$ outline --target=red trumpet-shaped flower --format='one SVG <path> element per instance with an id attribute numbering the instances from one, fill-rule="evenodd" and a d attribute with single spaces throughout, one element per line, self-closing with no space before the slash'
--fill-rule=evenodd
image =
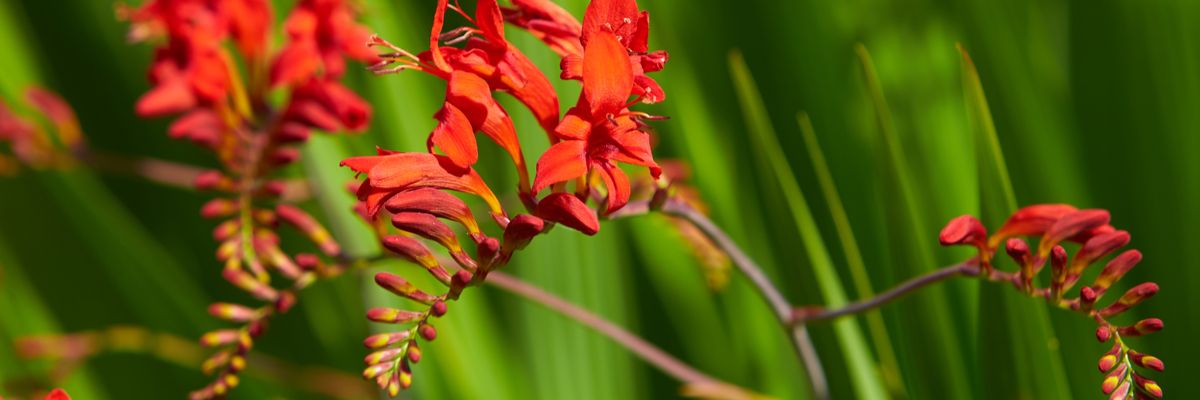
<path id="1" fill-rule="evenodd" d="M 640 101 L 649 104 L 660 102 L 665 99 L 665 94 L 657 82 L 647 76 L 646 73 L 661 71 L 670 57 L 662 50 L 652 52 L 648 51 L 649 19 L 648 11 L 639 11 L 635 0 L 598 0 L 590 3 L 584 18 L 580 39 L 585 49 L 596 34 L 603 31 L 609 31 L 613 33 L 622 47 L 626 50 L 629 63 L 633 73 L 633 83 L 628 94 L 637 96 Z M 562 65 L 562 79 L 581 79 L 584 73 L 583 68 L 585 54 L 571 54 L 563 57 Z"/>
<path id="2" fill-rule="evenodd" d="M 326 77 L 335 78 L 341 77 L 345 71 L 345 57 L 368 63 L 375 63 L 381 59 L 364 45 L 371 35 L 370 29 L 354 20 L 357 13 L 346 0 L 303 0 L 297 5 L 284 23 L 284 29 L 288 37 L 288 42 L 280 51 L 271 68 L 271 85 L 289 84 L 294 85 L 302 84 L 322 70 Z"/>
<path id="3" fill-rule="evenodd" d="M 553 146 L 539 159 L 533 189 L 535 193 L 552 184 L 579 178 L 594 169 L 604 181 L 609 193 L 606 214 L 621 208 L 628 202 L 630 191 L 629 179 L 615 163 L 620 162 L 649 167 L 653 176 L 657 178 L 662 170 L 654 161 L 650 148 L 649 135 L 639 130 L 636 120 L 640 115 L 629 112 L 626 102 L 633 84 L 633 72 L 627 60 L 626 50 L 612 31 L 606 29 L 594 35 L 587 45 L 583 59 L 583 91 L 579 104 L 571 109 L 560 123 L 555 132 L 563 141 Z"/>
<path id="4" fill-rule="evenodd" d="M 548 0 L 512 0 L 514 8 L 503 9 L 505 20 L 512 24 L 528 31 L 534 36 L 545 43 L 556 53 L 563 58 L 573 54 L 581 57 L 584 51 L 580 39 L 582 32 L 582 24 L 565 10 L 556 4 Z"/>
<path id="5" fill-rule="evenodd" d="M 350 167 L 354 172 L 367 174 L 367 179 L 359 186 L 358 193 L 359 199 L 366 202 L 370 214 L 373 218 L 391 197 L 411 189 L 430 188 L 450 190 L 473 194 L 481 197 L 487 202 L 493 214 L 503 216 L 504 212 L 498 200 L 491 190 L 472 168 L 460 168 L 445 156 L 422 153 L 399 153 L 380 149 L 378 156 L 369 156 L 355 157 L 343 160 L 340 165 Z"/>

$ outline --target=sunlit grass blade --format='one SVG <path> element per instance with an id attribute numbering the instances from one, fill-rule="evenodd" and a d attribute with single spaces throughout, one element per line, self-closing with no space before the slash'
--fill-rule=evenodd
<path id="1" fill-rule="evenodd" d="M 781 188 L 803 243 L 827 306 L 834 307 L 845 304 L 848 300 L 839 278 L 800 188 L 776 137 L 753 79 L 739 51 L 735 50 L 729 56 L 730 67 L 750 133 L 754 140 L 756 153 L 764 155 L 759 165 L 770 169 L 760 172 L 772 174 Z M 845 357 L 857 397 L 864 399 L 879 399 L 887 397 L 887 392 L 876 373 L 870 351 L 856 319 L 846 318 L 834 322 L 839 344 Z"/>
<path id="2" fill-rule="evenodd" d="M 833 220 L 835 224 L 853 281 L 859 298 L 868 298 L 875 294 L 861 254 L 847 215 L 817 139 L 814 129 L 807 113 L 802 111 L 798 116 L 801 131 Z M 881 313 L 876 309 L 865 314 L 869 329 L 880 363 L 880 372 L 893 398 L 908 398 L 900 372 L 898 362 Z"/>
<path id="3" fill-rule="evenodd" d="M 1057 342 L 1045 306 L 1017 294 L 1006 287 L 988 287 L 983 290 L 982 312 L 983 324 L 1007 330 L 1008 335 L 997 335 L 992 338 L 1008 338 L 1010 348 L 997 351 L 995 344 L 986 344 L 981 356 L 986 374 L 998 381 L 1009 381 L 1004 384 L 984 384 L 988 398 L 1034 397 L 1071 399 L 1061 356 L 1057 348 Z M 977 170 L 979 175 L 980 208 L 985 225 L 997 227 L 1018 207 L 996 131 L 978 73 L 967 51 L 958 44 L 962 62 L 962 79 L 967 111 L 974 137 Z"/>
<path id="4" fill-rule="evenodd" d="M 911 173 L 872 61 L 865 47 L 860 44 L 855 47 L 862 64 L 864 77 L 879 128 L 877 141 L 878 157 L 884 178 L 885 210 L 892 256 L 896 261 L 900 277 L 915 276 L 938 267 L 931 253 L 937 230 L 930 230 L 917 201 Z M 905 371 L 911 395 L 915 398 L 970 398 L 972 393 L 962 339 L 956 334 L 945 289 L 940 285 L 929 288 L 907 300 L 917 304 L 899 307 L 902 320 Z"/>

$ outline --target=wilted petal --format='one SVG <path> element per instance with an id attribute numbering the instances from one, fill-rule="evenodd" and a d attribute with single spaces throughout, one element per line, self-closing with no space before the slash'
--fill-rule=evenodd
<path id="1" fill-rule="evenodd" d="M 554 193 L 539 201 L 535 213 L 538 217 L 567 226 L 588 235 L 593 235 L 598 232 L 599 222 L 594 211 L 572 194 L 564 193 Z"/>

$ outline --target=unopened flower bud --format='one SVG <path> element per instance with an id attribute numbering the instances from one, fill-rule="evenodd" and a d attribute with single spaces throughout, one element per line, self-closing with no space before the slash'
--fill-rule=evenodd
<path id="1" fill-rule="evenodd" d="M 1081 290 L 1081 294 L 1079 298 L 1079 302 L 1080 310 L 1084 312 L 1090 311 L 1092 309 L 1097 297 L 1095 293 L 1091 287 L 1085 286 Z M 1102 342 L 1108 340 L 1105 339 L 1100 341 Z"/>
<path id="2" fill-rule="evenodd" d="M 261 185 L 257 194 L 255 195 L 272 198 L 280 198 L 287 188 L 287 182 L 280 180 L 272 180 L 266 182 Z"/>
<path id="3" fill-rule="evenodd" d="M 402 389 L 406 389 L 410 387 L 412 383 L 412 373 L 410 365 L 407 361 L 402 361 L 401 366 L 395 378 L 397 383 Z"/>
<path id="4" fill-rule="evenodd" d="M 419 312 L 407 311 L 383 307 L 370 309 L 367 313 L 367 318 L 372 321 L 382 323 L 410 323 L 415 322 L 421 319 L 423 315 Z"/>
<path id="5" fill-rule="evenodd" d="M 399 193 L 388 199 L 384 206 L 389 212 L 396 214 L 407 212 L 416 212 L 427 213 L 436 217 L 451 220 L 462 224 L 473 237 L 479 237 L 482 233 L 468 206 L 460 199 L 452 194 L 433 188 L 420 188 Z"/>
<path id="6" fill-rule="evenodd" d="M 1128 357 L 1131 362 L 1143 368 L 1154 370 L 1160 372 L 1164 371 L 1164 367 L 1162 361 L 1156 357 L 1130 350 L 1128 353 Z"/>
<path id="7" fill-rule="evenodd" d="M 311 128 L 299 123 L 293 122 L 286 122 L 281 125 L 279 129 L 275 131 L 273 138 L 276 142 L 281 144 L 305 142 L 311 137 Z"/>
<path id="8" fill-rule="evenodd" d="M 1156 283 L 1147 282 L 1134 287 L 1129 290 L 1115 303 L 1104 309 L 1099 311 L 1100 316 L 1105 318 L 1121 314 L 1128 309 L 1153 296 L 1160 290 Z"/>
<path id="9" fill-rule="evenodd" d="M 1101 209 L 1088 209 L 1071 213 L 1063 216 L 1050 227 L 1043 236 L 1039 245 L 1038 256 L 1047 256 L 1054 246 L 1065 240 L 1082 232 L 1107 224 L 1110 219 L 1109 211 Z"/>
<path id="10" fill-rule="evenodd" d="M 478 271 L 482 271 L 479 273 L 485 273 L 491 269 L 497 254 L 501 251 L 501 246 L 499 240 L 488 237 L 479 243 L 477 247 L 477 254 L 476 258 L 478 263 Z"/>
<path id="11" fill-rule="evenodd" d="M 387 362 L 368 366 L 363 372 L 363 377 L 366 379 L 373 379 L 380 375 L 388 372 L 392 367 L 394 363 Z"/>
<path id="12" fill-rule="evenodd" d="M 197 175 L 193 182 L 193 186 L 198 190 L 208 190 L 230 192 L 235 190 L 236 186 L 236 182 L 232 179 L 218 170 L 208 170 Z"/>
<path id="13" fill-rule="evenodd" d="M 939 240 L 942 246 L 959 245 L 974 245 L 982 250 L 987 248 L 987 233 L 986 229 L 980 221 L 973 216 L 969 215 L 963 215 L 952 220 L 944 227 L 939 236 Z"/>
<path id="14" fill-rule="evenodd" d="M 240 221 L 237 219 L 230 219 L 218 225 L 213 231 L 213 238 L 217 241 L 225 241 L 231 238 L 235 235 L 240 232 Z"/>
<path id="15" fill-rule="evenodd" d="M 392 397 L 396 397 L 399 393 L 400 390 L 405 389 L 404 382 L 408 382 L 408 385 L 411 385 L 411 375 L 407 381 L 402 381 L 403 373 L 396 373 L 391 376 L 387 383 L 386 389 L 389 396 Z"/>
<path id="16" fill-rule="evenodd" d="M 276 208 L 276 213 L 280 219 L 286 222 L 305 235 L 325 253 L 331 256 L 335 256 L 341 253 L 340 247 L 326 229 L 310 215 L 302 210 L 294 206 L 286 204 L 279 204 Z"/>
<path id="17" fill-rule="evenodd" d="M 1130 235 L 1125 231 L 1116 231 L 1096 236 L 1087 241 L 1076 254 L 1071 261 L 1071 268 L 1068 270 L 1072 273 L 1077 273 L 1083 270 L 1095 261 L 1124 246 L 1130 241 Z"/>
<path id="18" fill-rule="evenodd" d="M 264 226 L 274 228 L 278 226 L 278 219 L 275 212 L 267 209 L 256 208 L 252 210 L 251 216 L 254 221 Z"/>
<path id="19" fill-rule="evenodd" d="M 1115 367 L 1122 354 L 1122 346 L 1119 341 L 1114 343 L 1113 349 L 1103 355 L 1098 364 L 1100 372 L 1105 373 L 1109 372 L 1114 367 Z"/>
<path id="20" fill-rule="evenodd" d="M 459 296 L 464 288 L 469 284 L 472 279 L 472 275 L 469 271 L 459 270 L 451 278 L 450 288 L 447 294 L 447 298 L 452 299 L 458 299 Z"/>
<path id="21" fill-rule="evenodd" d="M 1118 328 L 1118 334 L 1124 337 L 1137 337 L 1159 331 L 1163 329 L 1163 323 L 1160 319 L 1154 318 L 1142 320 L 1132 326 Z"/>
<path id="22" fill-rule="evenodd" d="M 399 347 L 382 350 L 371 353 L 364 360 L 365 364 L 370 365 L 374 365 L 394 360 L 405 351 L 403 346 Z"/>
<path id="23" fill-rule="evenodd" d="M 234 214 L 238 209 L 237 203 L 232 200 L 223 198 L 214 198 L 201 207 L 201 215 L 205 218 L 216 218 L 229 216 Z"/>
<path id="24" fill-rule="evenodd" d="M 214 303 L 208 307 L 208 312 L 215 317 L 235 322 L 246 322 L 258 317 L 258 311 L 241 305 L 227 303 Z"/>
<path id="25" fill-rule="evenodd" d="M 544 227 L 544 221 L 534 216 L 526 214 L 519 214 L 510 221 L 504 233 L 504 239 L 502 247 L 502 253 L 508 255 L 517 250 L 522 249 L 529 244 L 533 237 L 541 233 Z"/>
<path id="26" fill-rule="evenodd" d="M 433 304 L 437 299 L 437 297 L 421 291 L 403 278 L 393 274 L 385 272 L 382 272 L 375 275 L 375 283 L 379 286 L 398 296 L 404 297 L 427 305 Z"/>
<path id="27" fill-rule="evenodd" d="M 1129 250 L 1119 255 L 1109 262 L 1096 279 L 1092 286 L 1098 297 L 1104 294 L 1110 286 L 1121 279 L 1123 275 L 1138 263 L 1142 258 L 1142 254 L 1137 250 Z"/>
<path id="28" fill-rule="evenodd" d="M 1110 396 L 1110 400 L 1120 400 L 1125 399 L 1129 396 L 1131 388 L 1131 380 L 1126 380 L 1115 389 Z"/>
<path id="29" fill-rule="evenodd" d="M 228 364 L 231 359 L 233 354 L 231 350 L 223 350 L 214 354 L 204 361 L 201 367 L 203 373 L 207 375 L 212 373 Z"/>
<path id="30" fill-rule="evenodd" d="M 596 212 L 575 196 L 568 193 L 553 193 L 538 202 L 534 212 L 537 217 L 550 221 L 555 222 L 579 231 L 587 235 L 593 235 L 597 233 L 600 227 Z"/>
<path id="31" fill-rule="evenodd" d="M 422 354 L 420 349 L 418 346 L 416 341 L 413 341 L 409 346 L 407 354 L 407 358 L 410 362 L 415 364 L 419 362 Z"/>
<path id="32" fill-rule="evenodd" d="M 364 345 L 369 348 L 374 349 L 387 347 L 408 339 L 410 334 L 408 330 L 403 331 L 383 333 L 370 336 L 364 340 Z"/>
<path id="33" fill-rule="evenodd" d="M 297 297 L 291 290 L 285 290 L 280 292 L 279 298 L 275 301 L 274 306 L 275 310 L 280 313 L 285 313 L 297 303 Z"/>
<path id="34" fill-rule="evenodd" d="M 1106 327 L 1098 327 L 1096 331 L 1096 336 L 1099 342 L 1103 343 L 1108 341 L 1111 337 L 1111 330 Z"/>
<path id="35" fill-rule="evenodd" d="M 291 147 L 281 147 L 267 155 L 267 161 L 271 164 L 277 166 L 281 166 L 289 164 L 296 161 L 300 158 L 300 152 L 297 148 Z"/>
<path id="36" fill-rule="evenodd" d="M 392 224 L 398 229 L 415 234 L 424 238 L 438 243 L 445 247 L 451 252 L 461 252 L 462 250 L 456 236 L 452 230 L 433 215 L 421 212 L 399 212 L 394 215 L 392 219 Z"/>
<path id="37" fill-rule="evenodd" d="M 294 256 L 295 262 L 300 269 L 307 271 L 313 271 L 318 270 L 323 266 L 323 261 L 317 256 L 313 254 L 301 253 Z"/>
<path id="38" fill-rule="evenodd" d="M 215 347 L 235 343 L 243 331 L 236 329 L 224 329 L 209 332 L 203 335 L 200 340 L 201 344 L 208 347 Z"/>
<path id="39" fill-rule="evenodd" d="M 1041 236 L 1057 221 L 1065 215 L 1079 210 L 1072 206 L 1064 204 L 1040 204 L 1026 207 L 1016 211 L 990 240 L 989 247 L 999 246 L 1001 240 L 1014 236 Z"/>
<path id="40" fill-rule="evenodd" d="M 422 338 L 423 338 L 427 341 L 431 341 L 435 340 L 437 336 L 437 332 L 435 328 L 431 325 L 427 324 L 423 324 L 418 328 L 418 332 Z"/>
<path id="41" fill-rule="evenodd" d="M 1107 374 L 1102 384 L 1102 389 L 1103 393 L 1108 394 L 1112 393 L 1124 380 L 1128 368 L 1126 363 L 1119 363 L 1116 368 Z"/>
<path id="42" fill-rule="evenodd" d="M 421 266 L 429 271 L 436 278 L 445 285 L 450 286 L 450 275 L 438 262 L 425 245 L 414 239 L 397 235 L 391 235 L 383 238 L 382 242 L 385 248 L 399 255 L 410 262 Z"/>
<path id="43" fill-rule="evenodd" d="M 278 293 L 275 289 L 268 285 L 263 283 L 249 273 L 241 269 L 231 268 L 224 268 L 223 275 L 226 280 L 257 298 L 262 300 L 273 301 L 278 298 Z"/>
<path id="44" fill-rule="evenodd" d="M 439 300 L 432 305 L 430 311 L 433 316 L 437 317 L 441 317 L 446 314 L 447 310 L 447 304 L 444 302 Z"/>
<path id="45" fill-rule="evenodd" d="M 1162 389 L 1155 381 L 1145 378 L 1136 372 L 1133 372 L 1132 375 L 1134 379 L 1134 383 L 1145 392 L 1156 398 L 1162 398 Z"/>

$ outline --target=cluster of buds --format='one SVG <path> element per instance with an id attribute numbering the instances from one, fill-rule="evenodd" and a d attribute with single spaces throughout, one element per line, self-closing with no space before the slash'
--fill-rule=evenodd
<path id="1" fill-rule="evenodd" d="M 181 115 L 169 126 L 170 137 L 188 140 L 215 153 L 223 168 L 199 174 L 194 183 L 197 189 L 226 193 L 229 197 L 210 200 L 200 211 L 205 218 L 224 218 L 212 234 L 219 243 L 217 258 L 224 263 L 224 278 L 266 304 L 258 308 L 217 302 L 208 309 L 214 316 L 244 325 L 239 328 L 209 332 L 200 341 L 207 346 L 224 347 L 203 364 L 206 373 L 217 373 L 215 382 L 191 394 L 193 400 L 221 396 L 238 383 L 238 374 L 245 366 L 245 353 L 265 331 L 271 315 L 288 311 L 296 301 L 296 292 L 319 278 L 337 275 L 344 267 L 341 249 L 324 227 L 302 210 L 289 204 L 261 207 L 256 203 L 278 201 L 290 185 L 270 177 L 274 171 L 299 159 L 297 145 L 307 141 L 314 129 L 328 132 L 364 130 L 371 120 L 372 107 L 340 81 L 346 70 L 346 57 L 369 64 L 380 61 L 366 45 L 370 30 L 354 21 L 358 11 L 346 0 L 298 0 L 283 24 L 286 40 L 277 50 L 272 38 L 275 27 L 270 0 L 148 0 L 137 8 L 118 4 L 118 17 L 132 22 L 128 37 L 131 42 L 154 41 L 156 48 L 148 76 L 153 88 L 138 100 L 135 111 L 142 117 Z M 314 254 L 290 256 L 280 249 L 276 228 L 281 220 L 308 237 L 332 261 L 331 266 Z M 272 90 L 287 90 L 286 103 L 280 106 L 269 103 Z M 271 270 L 292 282 L 281 290 L 271 285 Z"/>
<path id="2" fill-rule="evenodd" d="M 367 313 L 373 322 L 412 325 L 403 330 L 371 336 L 364 344 L 377 351 L 367 357 L 364 375 L 394 396 L 412 383 L 411 364 L 421 359 L 416 339 L 433 340 L 437 333 L 428 318 L 444 315 L 447 301 L 458 299 L 465 287 L 482 285 L 489 272 L 506 266 L 515 251 L 525 248 L 533 238 L 559 224 L 592 236 L 600 229 L 597 211 L 586 204 L 590 198 L 609 215 L 629 202 L 632 184 L 615 162 L 646 166 L 656 180 L 662 172 L 651 156 L 649 136 L 642 121 L 660 118 L 627 109 L 636 102 L 654 103 L 664 99 L 662 88 L 644 73 L 661 70 L 668 57 L 664 51 L 648 52 L 648 12 L 639 11 L 635 0 L 596 0 L 589 4 L 582 23 L 552 2 L 541 0 L 514 1 L 515 8 L 503 8 L 494 0 L 478 0 L 473 18 L 457 5 L 440 0 L 435 11 L 429 50 L 415 54 L 374 36 L 370 43 L 388 51 L 369 69 L 380 75 L 416 69 L 448 81 L 444 106 L 433 117 L 439 122 L 429 136 L 427 153 L 402 153 L 379 149 L 378 155 L 349 158 L 341 163 L 366 178 L 355 190 L 361 202 L 356 208 L 374 226 L 386 249 L 429 271 L 448 290 L 438 295 L 422 292 L 398 276 L 380 273 L 375 281 L 387 290 L 429 307 L 419 312 L 377 307 Z M 577 105 L 560 118 L 557 95 L 544 74 L 505 38 L 504 25 L 506 21 L 528 30 L 563 57 L 561 78 L 580 80 L 584 86 Z M 511 218 L 491 189 L 471 167 L 479 160 L 475 133 L 482 132 L 508 152 L 518 172 L 518 195 L 527 212 Z M 492 96 L 493 90 L 511 94 L 531 111 L 553 146 L 538 161 L 532 183 L 511 117 Z M 486 236 L 465 202 L 444 190 L 476 195 L 486 201 L 491 217 L 504 232 L 501 239 Z M 459 269 L 452 274 L 420 238 L 445 248 Z M 475 246 L 474 257 L 462 246 L 455 231 L 441 220 L 452 221 L 462 226 Z M 443 32 L 446 10 L 456 11 L 472 24 Z M 397 234 L 378 222 L 380 215 L 389 215 Z M 568 182 L 575 180 L 575 194 L 564 192 Z M 539 191 L 552 187 L 551 193 L 539 199 Z M 448 46 L 465 41 L 463 48 Z"/>
<path id="3" fill-rule="evenodd" d="M 980 250 L 975 259 L 979 276 L 992 281 L 1009 283 L 1026 296 L 1043 299 L 1052 305 L 1079 313 L 1099 323 L 1095 336 L 1100 342 L 1115 341 L 1114 347 L 1099 362 L 1100 371 L 1108 374 L 1102 385 L 1103 392 L 1113 399 L 1160 398 L 1163 392 L 1157 384 L 1134 371 L 1133 365 L 1162 372 L 1164 366 L 1158 358 L 1133 351 L 1122 339 L 1142 336 L 1163 329 L 1163 322 L 1157 318 L 1145 319 L 1129 326 L 1115 326 L 1107 321 L 1156 294 L 1159 288 L 1155 283 L 1143 283 L 1128 290 L 1117 302 L 1100 309 L 1094 304 L 1143 257 L 1138 250 L 1125 251 L 1108 262 L 1091 286 L 1082 286 L 1079 297 L 1067 299 L 1063 297 L 1077 282 L 1087 267 L 1129 243 L 1130 234 L 1109 225 L 1110 216 L 1108 211 L 1100 209 L 1081 210 L 1066 204 L 1044 204 L 1026 207 L 1015 212 L 995 234 L 989 237 L 982 223 L 968 214 L 952 220 L 942 231 L 939 238 L 942 245 L 970 245 Z M 996 270 L 991 264 L 1000 244 L 1021 269 L 1013 273 Z M 1036 288 L 1032 279 L 1049 261 L 1052 273 L 1049 287 Z M 1062 242 L 1080 243 L 1081 247 L 1070 260 Z M 1022 237 L 1040 237 L 1035 252 Z"/>
<path id="4" fill-rule="evenodd" d="M 72 108 L 57 94 L 40 87 L 32 86 L 24 89 L 24 101 L 27 106 L 37 111 L 49 124 L 41 124 L 17 114 L 0 99 L 0 142 L 7 142 L 12 155 L 0 154 L 0 175 L 12 174 L 18 171 L 22 165 L 38 169 L 49 168 L 63 168 L 72 165 L 75 155 L 83 150 L 84 144 L 79 123 Z"/>

